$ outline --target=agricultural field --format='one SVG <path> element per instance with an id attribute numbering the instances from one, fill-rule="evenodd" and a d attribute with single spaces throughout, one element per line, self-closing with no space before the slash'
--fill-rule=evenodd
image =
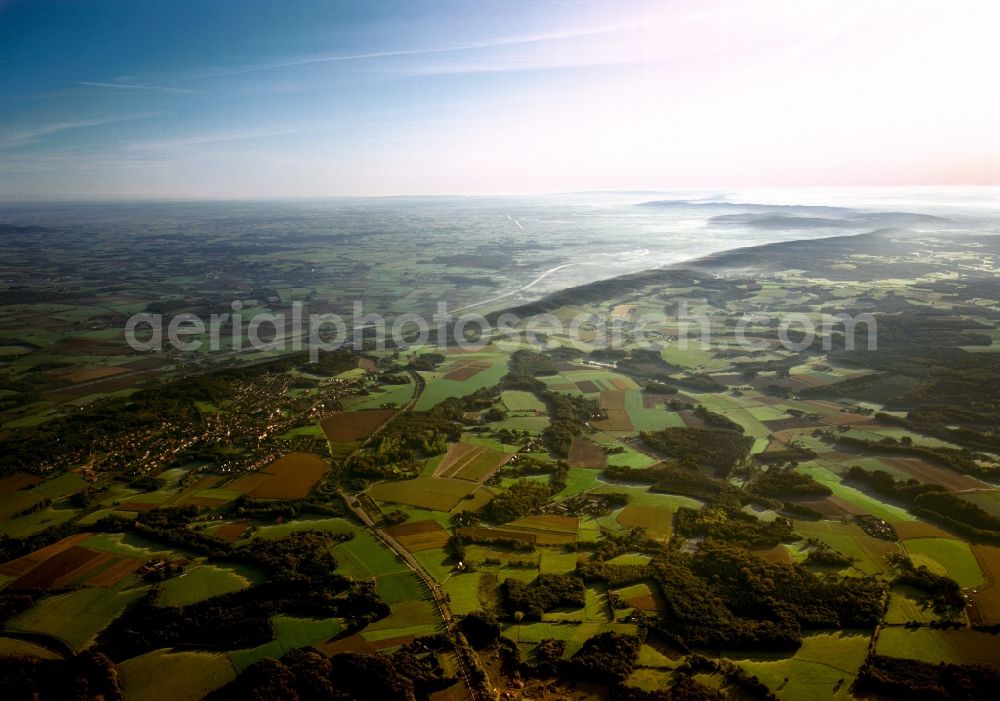
<path id="1" fill-rule="evenodd" d="M 513 456 L 509 454 L 482 446 L 476 446 L 463 443 L 450 444 L 448 451 L 435 468 L 433 477 L 454 478 L 479 483 L 483 481 L 495 472 Z"/>
<path id="2" fill-rule="evenodd" d="M 227 660 L 238 673 L 259 659 L 266 657 L 278 658 L 288 650 L 324 642 L 337 635 L 343 629 L 338 619 L 307 619 L 279 615 L 272 619 L 276 635 L 276 640 L 257 647 L 230 652 Z"/>
<path id="3" fill-rule="evenodd" d="M 567 458 L 568 464 L 572 467 L 576 467 L 596 469 L 601 469 L 608 463 L 608 458 L 607 451 L 602 447 L 580 436 L 576 436 L 573 440 Z"/>
<path id="4" fill-rule="evenodd" d="M 100 631 L 144 594 L 144 589 L 124 585 L 126 581 L 113 588 L 87 587 L 45 598 L 26 612 L 16 615 L 7 622 L 7 626 L 14 631 L 43 634 L 63 641 L 73 649 L 79 651 L 89 646 Z"/>
<path id="5" fill-rule="evenodd" d="M 969 594 L 973 605 L 968 609 L 969 615 L 988 625 L 1000 623 L 1000 547 L 988 545 L 976 544 L 971 547 L 984 575 L 985 583 Z"/>
<path id="6" fill-rule="evenodd" d="M 495 385 L 507 371 L 506 357 L 501 354 L 492 354 L 479 358 L 467 359 L 454 363 L 452 368 L 442 372 L 422 372 L 426 386 L 415 408 L 418 411 L 426 411 L 448 398 L 465 396 L 480 389 Z"/>
<path id="7" fill-rule="evenodd" d="M 796 523 L 796 532 L 805 537 L 813 537 L 853 560 L 850 569 L 860 574 L 871 575 L 882 573 L 889 574 L 890 568 L 885 556 L 901 551 L 894 542 L 873 537 L 865 533 L 857 524 L 828 521 L 807 521 L 803 520 Z"/>
<path id="8" fill-rule="evenodd" d="M 901 625 L 911 622 L 930 623 L 941 618 L 926 601 L 926 595 L 910 586 L 896 584 L 889 591 L 889 601 L 885 619 L 886 624 Z"/>
<path id="9" fill-rule="evenodd" d="M 678 413 L 667 408 L 664 403 L 665 397 L 634 389 L 625 391 L 625 410 L 631 424 L 636 431 L 657 431 L 667 428 L 684 426 L 683 420 Z"/>
<path id="10" fill-rule="evenodd" d="M 984 583 L 983 573 L 967 542 L 949 538 L 915 538 L 904 541 L 904 546 L 911 560 L 917 566 L 923 565 L 936 574 L 948 576 L 955 580 L 964 588 L 976 588 Z"/>
<path id="11" fill-rule="evenodd" d="M 443 588 L 449 598 L 449 603 L 452 610 L 456 615 L 464 615 L 476 611 L 482 610 L 483 607 L 478 594 L 481 581 L 481 573 L 463 573 L 453 575 L 444 581 Z"/>
<path id="12" fill-rule="evenodd" d="M 379 483 L 370 490 L 371 496 L 380 501 L 390 503 L 408 505 L 436 511 L 450 511 L 475 490 L 477 483 L 466 480 L 442 477 L 418 477 L 413 479 Z"/>
<path id="13" fill-rule="evenodd" d="M 255 498 L 268 499 L 300 499 L 305 497 L 330 469 L 329 463 L 317 455 L 306 453 L 294 452 L 283 456 L 256 473 L 247 474 L 231 483 L 228 488 Z"/>
<path id="14" fill-rule="evenodd" d="M 235 679 L 237 673 L 226 654 L 205 652 L 179 652 L 164 650 L 157 650 L 128 660 L 121 665 L 122 686 L 126 699 L 149 699 L 153 701 L 195 701 Z"/>
<path id="15" fill-rule="evenodd" d="M 253 537 L 272 538 L 281 538 L 293 533 L 305 531 L 321 531 L 339 534 L 353 533 L 357 530 L 357 526 L 346 519 L 340 518 L 315 519 L 309 518 L 290 521 L 281 524 L 263 525 L 256 530 Z"/>
<path id="16" fill-rule="evenodd" d="M 321 426 L 328 441 L 332 443 L 353 443 L 368 437 L 375 430 L 394 416 L 397 412 L 392 409 L 370 409 L 363 411 L 339 412 L 330 415 L 321 421 Z"/>
<path id="17" fill-rule="evenodd" d="M 379 576 L 406 571 L 406 566 L 398 559 L 396 555 L 367 531 L 358 531 L 354 538 L 334 546 L 331 551 L 339 563 L 338 572 L 360 579 L 378 578 Z"/>
<path id="18" fill-rule="evenodd" d="M 544 404 L 533 393 L 519 390 L 508 390 L 501 393 L 501 401 L 508 412 L 515 413 L 543 413 L 547 410 Z"/>
<path id="19" fill-rule="evenodd" d="M 167 580 L 162 587 L 161 606 L 184 606 L 216 596 L 245 589 L 262 581 L 261 573 L 244 566 L 233 566 L 225 567 L 220 565 L 200 564 L 186 570 L 182 575 Z"/>
<path id="20" fill-rule="evenodd" d="M 0 565 L 0 573 L 13 577 L 8 586 L 12 589 L 63 589 L 78 586 L 92 586 L 113 587 L 140 567 L 144 563 L 141 559 L 125 556 L 120 556 L 104 551 L 85 547 L 82 543 L 88 539 L 84 533 L 66 538 L 23 557 Z"/>
<path id="21" fill-rule="evenodd" d="M 570 517 L 550 515 L 524 517 L 498 527 L 494 530 L 503 533 L 507 533 L 516 535 L 523 534 L 531 537 L 533 542 L 539 545 L 563 545 L 576 542 L 577 534 L 579 527 L 579 519 L 575 517 Z"/>
<path id="22" fill-rule="evenodd" d="M 960 664 L 982 664 L 997 667 L 1000 663 L 1000 650 L 995 643 L 995 639 L 991 634 L 970 630 L 940 630 L 926 627 L 913 629 L 897 627 L 886 627 L 880 633 L 877 645 L 879 654 L 918 660 L 934 664 L 943 663 Z"/>
<path id="23" fill-rule="evenodd" d="M 404 546 L 409 552 L 418 552 L 443 547 L 447 542 L 450 535 L 449 531 L 436 521 L 432 519 L 420 521 L 410 521 L 396 526 L 386 527 L 385 531 Z"/>
<path id="24" fill-rule="evenodd" d="M 851 699 L 850 687 L 857 670 L 865 659 L 869 640 L 869 636 L 859 633 L 812 633 L 804 636 L 802 647 L 791 657 L 783 657 L 776 655 L 759 655 L 752 658 L 732 657 L 733 661 L 750 674 L 755 675 L 777 694 L 781 699 L 791 701 L 812 701 L 816 699 Z"/>

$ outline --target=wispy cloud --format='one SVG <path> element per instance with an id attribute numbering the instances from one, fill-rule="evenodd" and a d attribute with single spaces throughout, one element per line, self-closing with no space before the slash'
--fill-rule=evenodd
<path id="1" fill-rule="evenodd" d="M 329 63 L 352 62 L 388 58 L 441 54 L 510 47 L 612 34 L 629 28 L 623 25 L 609 28 L 591 29 L 534 35 L 489 41 L 444 46 L 316 56 L 295 58 L 267 63 L 220 69 L 184 78 L 189 80 L 243 75 L 281 69 Z"/>
<path id="2" fill-rule="evenodd" d="M 142 149 L 153 151 L 170 151 L 190 147 L 239 141 L 247 141 L 292 135 L 308 132 L 321 131 L 327 127 L 317 126 L 298 126 L 282 128 L 219 132 L 200 134 L 171 138 L 135 141 L 126 144 L 129 148 Z"/>
<path id="3" fill-rule="evenodd" d="M 66 131 L 150 118 L 161 116 L 163 112 L 148 112 L 137 114 L 82 120 L 55 122 L 20 131 L 11 132 L 4 134 L 0 134 L 0 149 L 10 148 L 25 145 L 47 136 Z"/>
<path id="4" fill-rule="evenodd" d="M 196 93 L 201 91 L 189 89 L 185 89 L 154 85 L 109 82 L 89 81 L 75 81 L 75 84 L 83 86 L 124 90 L 134 90 L 157 91 L 175 93 Z"/>

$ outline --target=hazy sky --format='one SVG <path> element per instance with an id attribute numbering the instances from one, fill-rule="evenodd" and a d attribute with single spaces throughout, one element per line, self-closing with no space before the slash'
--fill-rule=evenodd
<path id="1" fill-rule="evenodd" d="M 1000 184 L 1000 3 L 995 0 L 664 0 L 660 2 L 369 2 L 212 0 L 0 1 L 0 198 L 69 197 L 229 197 L 544 192 L 601 189 L 825 185 Z"/>

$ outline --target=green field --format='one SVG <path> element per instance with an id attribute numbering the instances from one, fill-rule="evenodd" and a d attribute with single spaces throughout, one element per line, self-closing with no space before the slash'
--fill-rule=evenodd
<path id="1" fill-rule="evenodd" d="M 59 655 L 49 649 L 33 643 L 13 638 L 5 637 L 0 637 L 0 656 L 28 656 L 43 659 L 60 659 Z"/>
<path id="2" fill-rule="evenodd" d="M 513 412 L 546 412 L 545 404 L 540 400 L 531 392 L 516 390 L 508 390 L 501 393 L 501 401 L 508 411 Z"/>
<path id="3" fill-rule="evenodd" d="M 924 538 L 908 539 L 903 543 L 915 566 L 925 565 L 934 573 L 951 577 L 964 588 L 973 588 L 982 585 L 985 580 L 981 569 L 967 542 L 955 539 L 930 537 Z"/>
<path id="4" fill-rule="evenodd" d="M 263 573 L 243 565 L 231 565 L 201 564 L 190 568 L 181 575 L 170 579 L 163 583 L 160 604 L 164 606 L 184 606 L 216 596 L 241 590 L 263 581 Z"/>
<path id="5" fill-rule="evenodd" d="M 449 511 L 461 502 L 463 498 L 475 488 L 475 483 L 467 480 L 447 478 L 418 477 L 413 479 L 381 482 L 373 486 L 370 491 L 371 496 L 380 501 L 403 504 L 441 511 Z"/>
<path id="6" fill-rule="evenodd" d="M 366 397 L 359 397 L 357 401 L 352 401 L 344 404 L 352 410 L 377 409 L 386 406 L 396 408 L 404 406 L 412 399 L 415 386 L 412 381 L 407 384 L 401 385 L 386 385 L 381 390 L 373 392 Z"/>
<path id="7" fill-rule="evenodd" d="M 497 356 L 490 367 L 463 381 L 445 379 L 441 373 L 422 373 L 426 383 L 425 389 L 415 407 L 416 411 L 426 411 L 447 398 L 465 396 L 483 388 L 495 385 L 507 372 L 506 356 Z"/>
<path id="8" fill-rule="evenodd" d="M 183 550 L 173 546 L 167 547 L 157 542 L 132 533 L 125 534 L 103 534 L 95 535 L 87 539 L 82 543 L 85 547 L 96 550 L 124 556 L 145 559 L 156 557 L 164 557 L 170 559 L 175 559 L 182 556 L 195 557 L 195 553 Z"/>
<path id="9" fill-rule="evenodd" d="M 577 557 L 576 553 L 570 552 L 569 553 L 551 549 L 541 551 L 539 568 L 542 573 L 547 574 L 568 574 L 575 570 L 577 565 Z"/>
<path id="10" fill-rule="evenodd" d="M 450 598 L 449 606 L 455 615 L 462 615 L 482 609 L 478 594 L 481 573 L 456 573 L 446 579 L 443 584 L 443 588 Z"/>
<path id="11" fill-rule="evenodd" d="M 29 610 L 14 617 L 6 623 L 11 630 L 44 633 L 61 639 L 78 651 L 88 646 L 102 629 L 123 612 L 126 607 L 143 596 L 145 588 L 127 587 L 127 578 L 119 586 L 121 590 L 111 588 L 89 587 L 62 594 L 47 597 Z"/>
<path id="12" fill-rule="evenodd" d="M 890 568 L 886 561 L 886 554 L 899 551 L 895 543 L 868 536 L 860 527 L 853 523 L 844 523 L 829 521 L 809 521 L 801 520 L 796 522 L 796 532 L 807 537 L 814 537 L 854 560 L 851 566 L 855 572 L 868 575 L 888 573 Z"/>
<path id="13" fill-rule="evenodd" d="M 174 652 L 166 650 L 157 650 L 120 663 L 118 667 L 121 677 L 121 684 L 126 699 L 138 699 L 153 701 L 196 701 L 233 680 L 237 674 L 225 653 L 201 652 Z"/>
<path id="14" fill-rule="evenodd" d="M 86 480 L 72 473 L 66 473 L 58 477 L 46 481 L 30 490 L 40 496 L 48 498 L 54 501 L 63 497 L 73 494 L 90 485 Z"/>
<path id="15" fill-rule="evenodd" d="M 624 448 L 623 452 L 608 455 L 607 461 L 609 465 L 624 466 L 639 468 L 647 467 L 656 463 L 657 459 L 646 454 L 635 450 L 621 442 L 616 438 L 606 433 L 598 431 L 597 433 L 587 436 L 590 441 L 609 448 Z"/>
<path id="16" fill-rule="evenodd" d="M 452 574 L 453 568 L 450 558 L 442 548 L 436 548 L 413 553 L 414 558 L 439 582 L 443 581 Z"/>
<path id="17" fill-rule="evenodd" d="M 332 618 L 328 619 L 297 618 L 278 614 L 272 618 L 276 636 L 275 640 L 253 648 L 229 652 L 229 659 L 236 670 L 241 671 L 254 662 L 264 657 L 280 658 L 288 650 L 325 641 L 337 635 L 342 629 L 340 621 Z"/>
<path id="18" fill-rule="evenodd" d="M 338 572 L 360 579 L 365 579 L 408 570 L 406 566 L 399 560 L 393 552 L 367 531 L 358 531 L 354 539 L 333 546 L 332 551 L 338 563 Z"/>
<path id="19" fill-rule="evenodd" d="M 852 699 L 849 688 L 858 669 L 866 657 L 869 638 L 866 634 L 845 632 L 841 633 L 819 633 L 804 636 L 802 646 L 791 658 L 782 658 L 778 655 L 761 654 L 749 659 L 741 655 L 731 658 L 750 674 L 755 675 L 782 699 L 789 701 L 815 701 L 819 699 Z"/>
<path id="20" fill-rule="evenodd" d="M 554 496 L 559 499 L 565 498 L 594 489 L 606 483 L 599 480 L 600 471 L 587 468 L 570 468 L 567 474 L 566 487 Z"/>
<path id="21" fill-rule="evenodd" d="M 361 633 L 363 638 L 371 643 L 405 636 L 416 636 L 433 634 L 441 631 L 442 624 L 436 608 L 429 600 L 412 600 L 393 604 L 390 616 L 375 622 L 366 627 Z"/>
<path id="22" fill-rule="evenodd" d="M 922 603 L 926 595 L 912 588 L 900 585 L 891 587 L 888 609 L 884 621 L 889 624 L 904 624 L 911 621 L 923 623 L 929 623 L 939 618 L 935 613 L 933 608 Z"/>
<path id="23" fill-rule="evenodd" d="M 0 534 L 15 538 L 19 538 L 32 535 L 47 528 L 57 526 L 68 521 L 80 513 L 78 509 L 72 508 L 55 508 L 49 506 L 21 517 L 0 523 Z"/>
<path id="24" fill-rule="evenodd" d="M 417 574 L 410 570 L 378 576 L 376 580 L 376 591 L 387 603 L 392 604 L 398 603 L 403 601 L 421 599 L 429 596 L 427 588 Z"/>
<path id="25" fill-rule="evenodd" d="M 625 404 L 626 412 L 633 426 L 636 431 L 656 431 L 671 427 L 684 427 L 684 422 L 677 413 L 668 409 L 661 404 L 653 408 L 645 408 L 642 391 L 634 389 L 625 391 Z"/>
<path id="26" fill-rule="evenodd" d="M 928 628 L 908 629 L 897 627 L 886 627 L 881 630 L 876 649 L 879 654 L 910 659 L 915 659 L 934 664 L 942 662 L 962 665 L 963 661 L 959 653 L 949 642 L 943 631 Z"/>
<path id="27" fill-rule="evenodd" d="M 865 513 L 887 521 L 896 520 L 908 521 L 915 520 L 914 516 L 904 509 L 893 505 L 887 504 L 860 490 L 843 483 L 839 477 L 829 469 L 813 462 L 800 464 L 799 469 L 830 489 L 837 496 L 854 505 Z"/>

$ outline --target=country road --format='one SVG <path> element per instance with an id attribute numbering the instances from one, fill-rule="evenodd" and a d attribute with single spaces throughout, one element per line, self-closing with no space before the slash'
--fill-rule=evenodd
<path id="1" fill-rule="evenodd" d="M 473 679 L 487 679 L 475 653 L 459 630 L 449 605 L 447 595 L 433 576 L 414 558 L 410 552 L 375 522 L 363 507 L 357 497 L 353 497 L 344 492 L 342 488 L 337 488 L 337 494 L 354 515 L 384 544 L 396 554 L 424 583 L 433 599 L 448 636 L 452 643 L 461 671 L 461 675 L 471 698 L 475 701 L 485 701 L 493 696 L 487 692 L 488 683 L 476 683 Z M 416 370 L 409 370 L 416 384 L 414 395 L 408 403 L 395 415 L 372 432 L 366 442 L 379 433 L 397 417 L 413 408 L 421 396 L 426 383 Z"/>

